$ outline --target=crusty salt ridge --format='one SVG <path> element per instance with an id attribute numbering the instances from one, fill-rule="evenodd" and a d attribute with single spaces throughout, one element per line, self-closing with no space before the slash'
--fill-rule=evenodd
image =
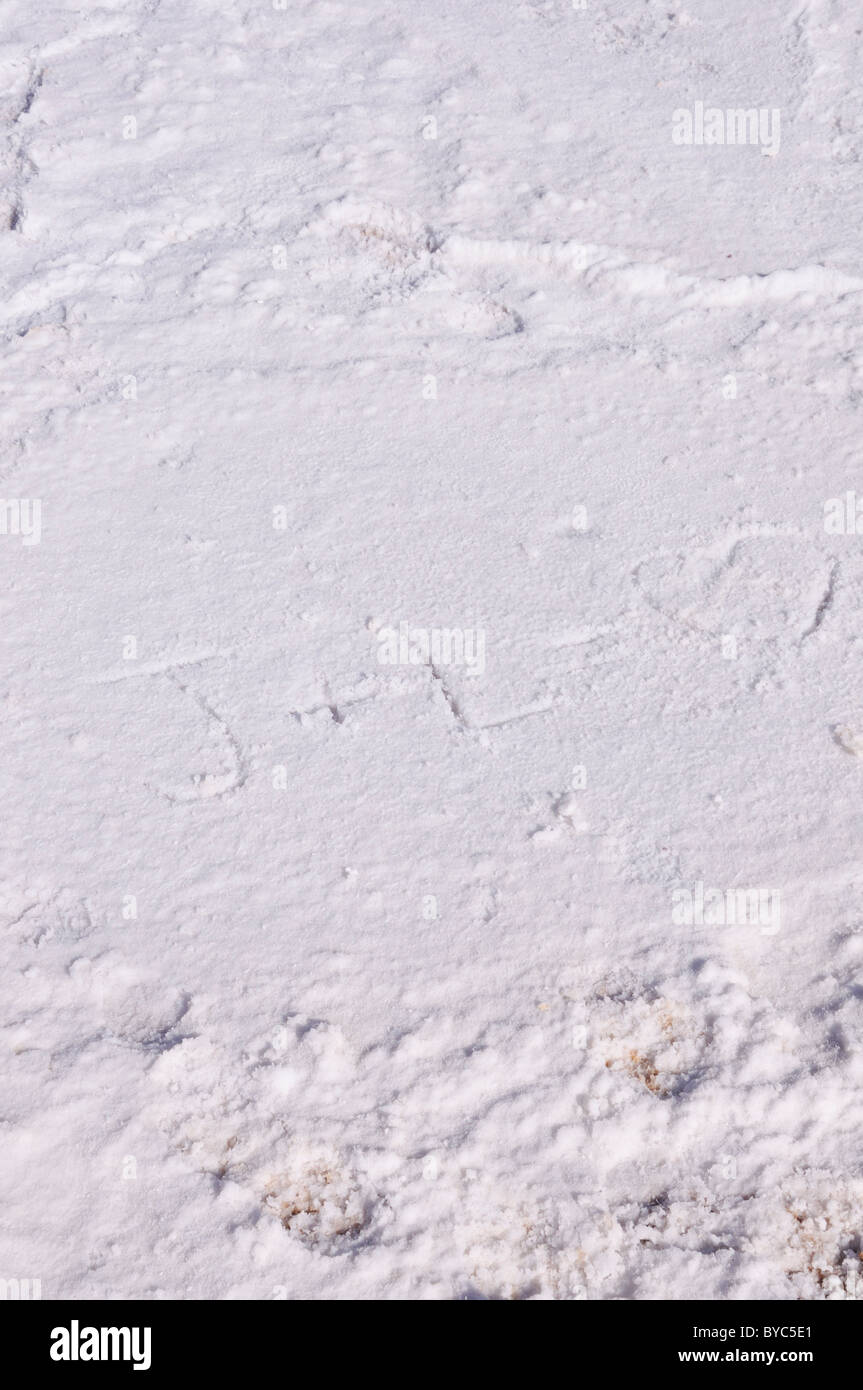
<path id="1" fill-rule="evenodd" d="M 3 501 L 41 501 L 38 544 L 9 521 L 0 537 L 4 807 L 2 898 L 4 1278 L 41 1279 L 43 1298 L 845 1298 L 859 1296 L 861 996 L 861 536 L 825 531 L 824 505 L 859 486 L 862 339 L 860 21 L 852 0 L 710 4 L 398 3 L 219 6 L 116 0 L 91 8 L 7 0 L 2 41 Z M 781 110 L 780 150 L 674 145 L 671 113 L 694 105 Z M 485 634 L 485 667 L 379 664 L 376 632 L 400 625 Z M 685 928 L 672 921 L 673 893 L 695 887 L 778 892 L 782 924 Z"/>

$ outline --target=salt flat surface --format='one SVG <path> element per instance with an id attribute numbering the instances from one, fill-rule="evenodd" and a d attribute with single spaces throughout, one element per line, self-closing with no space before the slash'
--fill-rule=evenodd
<path id="1" fill-rule="evenodd" d="M 853 1 L 643 0 L 313 3 L 6 0 L 0 43 L 2 304 L 0 605 L 2 744 L 2 1278 L 40 1278 L 45 1298 L 844 1298 L 860 1296 L 863 938 L 860 430 L 863 372 L 861 26 Z M 779 143 L 676 143 L 674 113 L 696 107 L 781 113 Z"/>

